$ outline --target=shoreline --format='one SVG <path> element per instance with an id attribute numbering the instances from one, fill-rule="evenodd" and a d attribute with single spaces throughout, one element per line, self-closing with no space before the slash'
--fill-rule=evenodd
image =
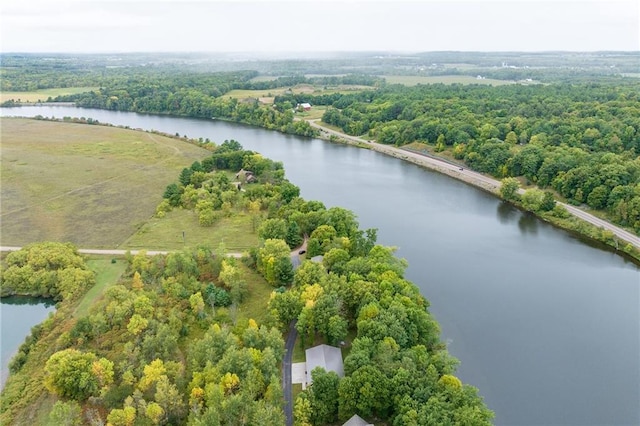
<path id="1" fill-rule="evenodd" d="M 381 144 L 345 134 L 323 126 L 317 123 L 318 119 L 307 120 L 312 127 L 319 131 L 319 139 L 337 143 L 342 143 L 376 151 L 417 165 L 436 172 L 441 173 L 490 193 L 503 200 L 499 193 L 501 182 L 497 180 L 448 162 L 443 159 L 425 155 L 393 146 Z M 505 200 L 519 209 L 533 214 L 538 218 L 558 228 L 579 236 L 605 245 L 624 257 L 640 264 L 640 237 L 636 236 L 629 232 L 574 206 L 559 201 L 555 203 L 565 208 L 578 224 L 585 223 L 593 227 L 594 231 L 601 230 L 609 231 L 620 240 L 608 241 L 580 231 L 569 226 L 560 220 L 556 221 L 525 209 L 519 204 Z M 624 249 L 624 245 L 631 246 L 631 250 Z M 524 189 L 518 191 L 523 194 Z"/>
<path id="2" fill-rule="evenodd" d="M 497 180 L 439 158 L 428 156 L 396 147 L 366 140 L 358 137 L 347 135 L 338 131 L 325 127 L 317 123 L 320 119 L 305 120 L 319 133 L 316 138 L 336 143 L 341 143 L 372 150 L 406 161 L 427 169 L 441 173 L 490 193 L 501 199 L 499 192 L 501 182 Z M 544 217 L 536 212 L 530 212 L 540 219 L 561 229 L 608 246 L 617 253 L 640 264 L 640 238 L 632 233 L 576 207 L 557 201 L 555 203 L 565 208 L 570 215 L 576 222 L 575 226 L 569 226 L 565 219 Z M 603 231 L 609 231 L 615 238 L 607 238 L 601 235 Z M 528 211 L 518 204 L 508 200 L 504 200 L 523 210 Z M 593 228 L 590 233 L 583 229 L 584 224 Z M 98 122 L 93 124 L 112 126 L 112 124 Z M 151 131 L 140 129 L 130 129 L 134 130 Z M 520 193 L 525 192 L 521 188 Z"/>

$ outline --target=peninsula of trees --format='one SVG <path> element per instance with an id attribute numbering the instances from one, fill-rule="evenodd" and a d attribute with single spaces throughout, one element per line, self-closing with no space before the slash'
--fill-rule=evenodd
<path id="1" fill-rule="evenodd" d="M 48 421 L 54 424 L 107 424 L 116 425 L 189 424 L 193 425 L 284 424 L 279 366 L 284 354 L 282 333 L 294 319 L 303 344 L 348 341 L 344 378 L 319 370 L 314 372 L 314 385 L 299 395 L 295 405 L 296 425 L 324 425 L 346 420 L 356 413 L 376 421 L 394 425 L 489 424 L 493 414 L 484 405 L 475 388 L 460 382 L 454 375 L 457 361 L 448 354 L 425 298 L 404 277 L 405 261 L 394 256 L 394 248 L 377 245 L 375 229 L 361 230 L 353 212 L 300 198 L 298 188 L 285 179 L 282 165 L 243 148 L 237 141 L 226 141 L 213 149 L 213 154 L 183 170 L 176 182 L 168 186 L 156 214 L 160 217 L 175 208 L 193 210 L 204 231 L 222 217 L 240 211 L 253 211 L 263 216 L 255 229 L 263 241 L 240 260 L 226 256 L 224 248 L 192 247 L 165 255 L 147 256 L 144 252 L 125 258 L 126 270 L 117 283 L 112 283 L 86 312 L 77 307 L 95 278 L 73 246 L 59 243 L 33 244 L 6 257 L 2 275 L 2 294 L 43 294 L 61 298 L 56 314 L 35 328 L 11 364 L 11 376 L 2 395 L 2 424 L 27 422 L 35 405 L 50 404 Z M 308 257 L 294 270 L 290 251 L 307 237 Z M 256 301 L 258 286 L 272 289 L 269 300 Z M 311 261 L 313 255 L 322 255 L 322 261 Z"/>

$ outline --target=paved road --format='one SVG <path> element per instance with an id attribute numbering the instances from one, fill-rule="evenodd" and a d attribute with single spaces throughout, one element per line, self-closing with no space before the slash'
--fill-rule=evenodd
<path id="1" fill-rule="evenodd" d="M 497 191 L 501 185 L 500 181 L 491 178 L 476 172 L 462 168 L 458 165 L 450 163 L 444 160 L 421 154 L 400 149 L 393 146 L 385 145 L 348 135 L 342 133 L 325 127 L 317 123 L 318 120 L 308 120 L 311 126 L 318 129 L 326 135 L 334 135 L 347 141 L 365 145 L 377 151 L 421 165 L 430 168 L 471 184 L 493 192 Z M 640 237 L 630 232 L 620 228 L 606 221 L 592 215 L 576 207 L 563 203 L 559 203 L 575 216 L 592 224 L 610 231 L 616 236 L 640 249 Z"/>
<path id="2" fill-rule="evenodd" d="M 295 327 L 296 321 L 292 321 L 289 326 L 289 330 L 285 346 L 285 353 L 282 364 L 282 384 L 285 403 L 284 409 L 286 421 L 286 426 L 293 426 L 293 412 L 292 389 L 292 356 L 295 343 L 298 333 Z"/>

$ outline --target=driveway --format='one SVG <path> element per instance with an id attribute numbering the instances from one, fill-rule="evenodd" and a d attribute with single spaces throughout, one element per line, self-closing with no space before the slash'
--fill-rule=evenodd
<path id="1" fill-rule="evenodd" d="M 284 411 L 286 420 L 286 426 L 293 426 L 292 383 L 292 356 L 295 343 L 298 334 L 295 325 L 296 321 L 292 321 L 289 326 L 289 330 L 285 344 L 285 353 L 282 364 L 282 384 L 285 403 Z"/>

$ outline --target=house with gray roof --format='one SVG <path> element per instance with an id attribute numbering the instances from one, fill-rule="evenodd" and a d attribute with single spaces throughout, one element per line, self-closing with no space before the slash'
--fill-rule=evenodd
<path id="1" fill-rule="evenodd" d="M 342 425 L 344 426 L 373 426 L 375 425 L 369 423 L 356 414 L 350 418 L 347 422 Z"/>
<path id="2" fill-rule="evenodd" d="M 340 348 L 323 344 L 307 349 L 305 353 L 306 357 L 306 382 L 307 386 L 312 383 L 311 372 L 317 367 L 322 367 L 326 372 L 333 371 L 340 377 L 344 376 L 342 353 Z"/>

